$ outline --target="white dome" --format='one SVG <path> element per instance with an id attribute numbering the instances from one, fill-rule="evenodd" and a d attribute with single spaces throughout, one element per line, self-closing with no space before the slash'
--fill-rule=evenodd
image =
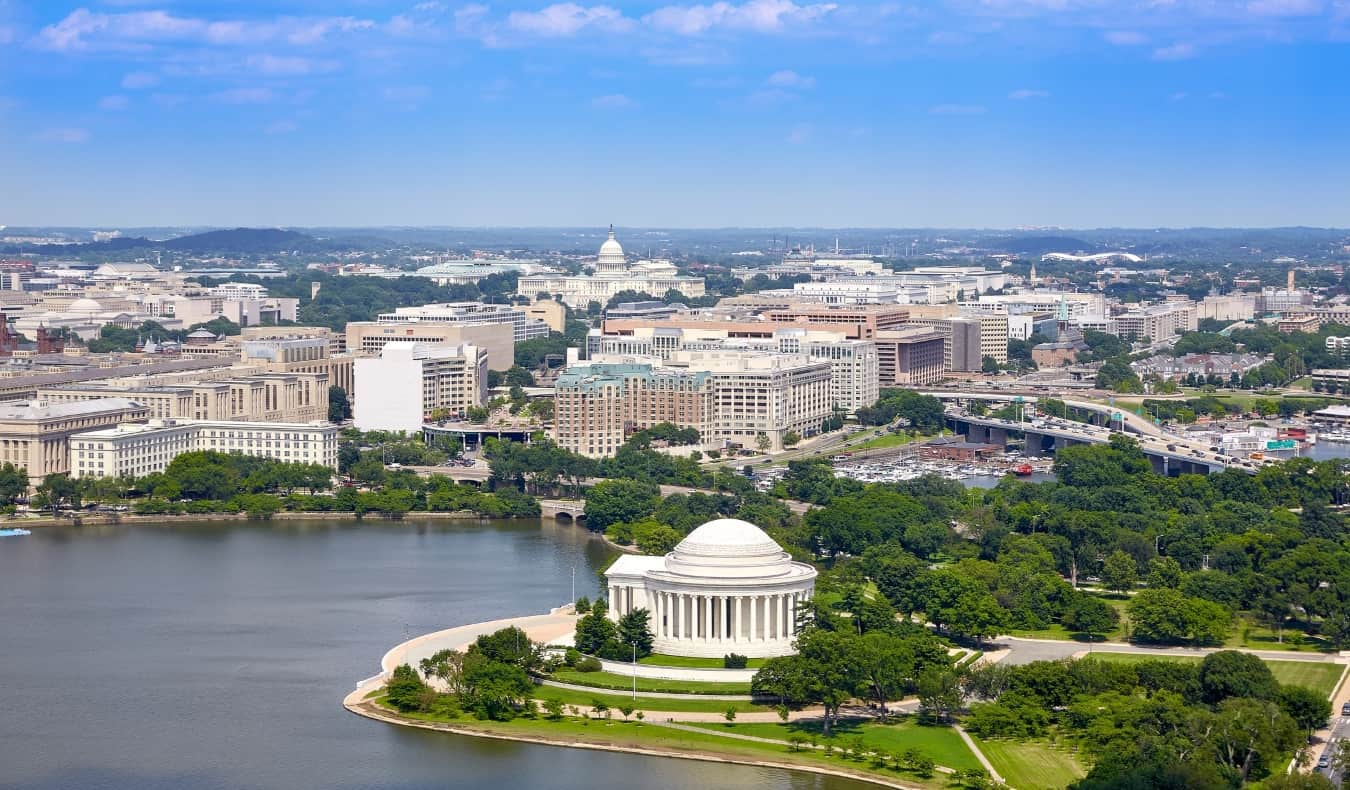
<path id="1" fill-rule="evenodd" d="M 724 553 L 729 549 L 736 553 L 778 552 L 782 549 L 759 527 L 743 520 L 730 518 L 724 518 L 707 522 L 695 529 L 678 544 L 675 551 L 681 553 Z"/>
<path id="2" fill-rule="evenodd" d="M 98 301 L 88 298 L 83 298 L 73 301 L 67 309 L 71 312 L 101 312 L 104 308 Z"/>
<path id="3" fill-rule="evenodd" d="M 757 526 L 739 519 L 717 519 L 701 525 L 684 538 L 665 558 L 665 571 L 676 576 L 710 578 L 751 578 L 766 579 L 794 574 L 794 565 L 789 554 Z"/>
<path id="4" fill-rule="evenodd" d="M 607 240 L 601 245 L 597 260 L 597 272 L 608 272 L 623 271 L 627 269 L 625 256 L 622 246 L 615 238 L 614 232 L 611 226 Z"/>

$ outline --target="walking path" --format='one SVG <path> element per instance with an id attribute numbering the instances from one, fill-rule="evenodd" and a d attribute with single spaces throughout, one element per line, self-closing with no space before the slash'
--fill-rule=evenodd
<path id="1" fill-rule="evenodd" d="M 711 733 L 720 737 L 804 749 L 824 750 L 825 746 L 806 743 L 794 744 L 793 742 L 729 732 L 721 732 L 708 728 L 690 726 L 668 721 L 669 722 L 652 722 L 659 726 L 703 734 Z M 935 765 L 934 770 L 940 773 L 949 774 L 955 774 L 955 769 L 940 765 Z M 983 761 L 983 757 L 975 750 L 978 757 Z M 990 774 L 997 778 L 997 774 Z M 869 751 L 868 755 L 875 754 Z"/>
<path id="2" fill-rule="evenodd" d="M 638 689 L 636 696 L 640 699 L 644 698 L 659 699 L 700 700 L 746 702 L 751 702 L 755 699 L 750 695 L 732 695 L 644 691 Z M 542 680 L 540 684 L 568 690 L 579 691 L 608 695 L 631 695 L 631 689 L 623 689 L 605 688 L 551 680 Z"/>
<path id="3" fill-rule="evenodd" d="M 954 728 L 980 763 L 995 781 L 1001 783 L 1005 783 L 1004 779 L 996 770 L 984 754 L 977 744 L 964 729 L 958 725 L 953 725 Z"/>

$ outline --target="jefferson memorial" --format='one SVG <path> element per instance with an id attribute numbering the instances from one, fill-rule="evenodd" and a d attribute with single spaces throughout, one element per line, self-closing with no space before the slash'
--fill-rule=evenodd
<path id="1" fill-rule="evenodd" d="M 664 557 L 623 555 L 606 571 L 609 593 L 609 615 L 615 619 L 638 608 L 650 610 L 655 652 L 675 656 L 720 657 L 732 652 L 752 658 L 791 655 L 796 606 L 812 597 L 817 571 L 809 565 L 792 561 L 789 554 L 757 526 L 738 519 L 716 519 L 697 527 Z"/>

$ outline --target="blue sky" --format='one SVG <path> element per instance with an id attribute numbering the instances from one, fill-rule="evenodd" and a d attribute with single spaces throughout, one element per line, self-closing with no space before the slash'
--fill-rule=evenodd
<path id="1" fill-rule="evenodd" d="M 303 0 L 281 2 L 0 0 L 0 225 L 629 225 L 696 227 L 747 225 L 1008 227 L 1350 225 L 1350 0 L 942 0 L 872 3 L 759 0 L 687 3 L 484 3 Z"/>

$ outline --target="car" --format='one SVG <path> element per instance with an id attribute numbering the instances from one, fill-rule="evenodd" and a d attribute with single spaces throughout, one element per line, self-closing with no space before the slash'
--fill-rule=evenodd
<path id="1" fill-rule="evenodd" d="M 1341 715 L 1346 716 L 1350 716 L 1350 702 L 1347 702 L 1342 705 Z"/>
<path id="2" fill-rule="evenodd" d="M 1325 769 L 1329 767 L 1329 758 L 1327 755 L 1323 754 L 1319 759 L 1316 766 L 1320 769 Z"/>

